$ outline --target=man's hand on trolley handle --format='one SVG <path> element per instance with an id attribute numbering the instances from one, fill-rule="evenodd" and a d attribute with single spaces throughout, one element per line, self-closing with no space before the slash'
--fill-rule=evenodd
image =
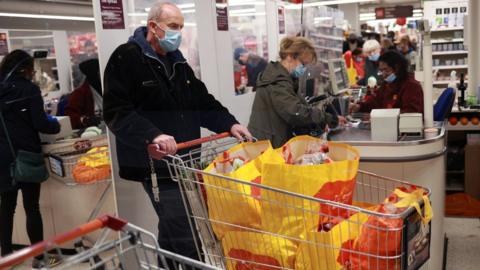
<path id="1" fill-rule="evenodd" d="M 160 150 L 167 155 L 172 155 L 176 154 L 177 150 L 177 143 L 174 137 L 164 134 L 163 134 L 156 137 L 153 141 L 153 143 L 158 145 Z M 230 134 L 239 140 L 243 140 L 252 141 L 253 137 L 246 127 L 239 124 L 236 124 L 231 127 Z"/>
<path id="2" fill-rule="evenodd" d="M 167 135 L 163 134 L 158 136 L 153 140 L 153 143 L 158 145 L 160 150 L 164 152 L 165 152 L 166 155 L 174 155 L 177 151 L 177 144 L 174 138 L 174 137 Z"/>

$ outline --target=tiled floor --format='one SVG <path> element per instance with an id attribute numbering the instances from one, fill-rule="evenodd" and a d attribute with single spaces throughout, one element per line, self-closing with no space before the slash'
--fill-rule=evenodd
<path id="1" fill-rule="evenodd" d="M 480 219 L 476 218 L 475 219 L 461 218 L 445 218 L 444 227 L 449 241 L 447 257 L 447 270 L 475 270 L 480 269 Z"/>

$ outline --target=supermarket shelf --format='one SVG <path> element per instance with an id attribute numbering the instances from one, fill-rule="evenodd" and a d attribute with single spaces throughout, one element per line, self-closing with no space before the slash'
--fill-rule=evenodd
<path id="1" fill-rule="evenodd" d="M 329 50 L 333 51 L 342 52 L 342 49 L 338 48 L 328 47 L 323 46 L 315 45 L 315 47 L 320 49 Z"/>
<path id="2" fill-rule="evenodd" d="M 436 51 L 432 52 L 432 55 L 457 55 L 468 54 L 468 51 L 464 50 L 459 50 L 455 51 Z"/>
<path id="3" fill-rule="evenodd" d="M 468 65 L 450 65 L 448 66 L 433 66 L 433 69 L 436 70 L 443 70 L 448 69 L 446 70 L 453 69 L 467 69 L 468 67 Z"/>
<path id="4" fill-rule="evenodd" d="M 448 124 L 446 128 L 450 131 L 480 131 L 480 125 L 474 125 L 469 122 L 467 125 L 463 125 L 460 123 L 458 123 L 455 125 Z"/>
<path id="5" fill-rule="evenodd" d="M 457 42 L 462 42 L 465 40 L 462 38 L 455 38 L 451 39 L 440 39 L 432 40 L 431 43 L 434 44 L 444 43 Z"/>
<path id="6" fill-rule="evenodd" d="M 333 40 L 342 41 L 345 39 L 343 37 L 333 36 L 317 33 L 311 33 L 310 35 L 314 37 L 321 38 L 329 39 Z"/>
<path id="7" fill-rule="evenodd" d="M 456 27 L 449 27 L 441 28 L 431 29 L 431 32 L 442 32 L 451 31 L 464 30 L 464 27 L 463 26 L 460 26 Z"/>
<path id="8" fill-rule="evenodd" d="M 460 183 L 456 183 L 454 184 L 447 184 L 446 187 L 446 191 L 464 191 L 464 186 Z"/>
<path id="9" fill-rule="evenodd" d="M 433 85 L 446 85 L 450 83 L 450 81 L 448 80 L 443 80 L 439 81 L 435 81 L 434 80 Z M 461 83 L 459 82 L 461 81 L 458 80 L 454 81 L 454 83 Z M 468 80 L 463 81 L 466 83 L 468 83 Z"/>
<path id="10" fill-rule="evenodd" d="M 446 172 L 450 174 L 463 174 L 466 172 L 463 170 L 447 170 Z"/>

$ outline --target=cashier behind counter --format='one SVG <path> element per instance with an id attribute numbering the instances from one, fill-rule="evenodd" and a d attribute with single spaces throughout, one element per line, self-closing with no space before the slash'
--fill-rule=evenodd
<path id="1" fill-rule="evenodd" d="M 423 91 L 419 82 L 415 80 L 413 74 L 408 73 L 408 60 L 402 55 L 395 51 L 386 51 L 379 59 L 379 71 L 383 80 L 379 89 L 367 94 L 362 101 L 350 105 L 350 112 L 369 112 L 374 109 L 382 109 L 399 108 L 401 113 L 423 113 Z"/>

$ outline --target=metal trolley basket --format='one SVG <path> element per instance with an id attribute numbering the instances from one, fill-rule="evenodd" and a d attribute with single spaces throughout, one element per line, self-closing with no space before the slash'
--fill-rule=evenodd
<path id="1" fill-rule="evenodd" d="M 6 269 L 22 263 L 29 259 L 39 255 L 44 254 L 44 259 L 48 258 L 49 252 L 56 251 L 62 258 L 62 263 L 54 267 L 46 267 L 43 269 L 90 269 L 95 270 L 140 269 L 200 269 L 213 270 L 217 268 L 173 253 L 162 249 L 158 245 L 155 235 L 141 228 L 120 219 L 106 215 L 91 221 L 70 231 L 34 245 L 23 249 L 6 257 L 0 258 L 0 269 Z M 79 250 L 79 253 L 73 256 L 64 256 L 61 252 L 61 246 L 70 242 L 89 235 L 97 235 L 95 243 L 91 249 Z"/>
<path id="2" fill-rule="evenodd" d="M 232 231 L 249 232 L 267 237 L 275 237 L 278 241 L 265 244 L 263 248 L 267 250 L 279 250 L 288 241 L 300 244 L 305 244 L 311 248 L 321 249 L 325 252 L 346 252 L 351 256 L 363 256 L 366 260 L 379 262 L 376 267 L 367 266 L 360 269 L 417 269 L 421 267 L 428 267 L 430 240 L 430 224 L 423 225 L 415 209 L 411 207 L 398 214 L 386 214 L 377 212 L 359 207 L 297 194 L 273 188 L 252 182 L 247 182 L 203 171 L 205 167 L 226 150 L 237 144 L 239 140 L 227 139 L 230 134 L 224 133 L 177 145 L 178 149 L 187 148 L 204 143 L 201 148 L 197 148 L 182 156 L 167 156 L 159 150 L 158 145 L 150 145 L 148 149 L 150 156 L 154 159 L 164 159 L 167 163 L 173 180 L 178 181 L 189 218 L 193 234 L 199 236 L 196 242 L 198 253 L 206 262 L 222 268 L 234 269 L 233 263 L 238 263 L 246 268 L 239 268 L 238 264 L 236 269 L 294 269 L 296 267 L 274 266 L 253 260 L 234 258 L 225 252 L 221 239 L 217 239 L 213 227 L 220 226 Z M 364 213 L 369 217 L 374 216 L 384 220 L 402 220 L 402 227 L 393 229 L 372 225 L 368 225 L 373 229 L 387 235 L 386 239 L 376 239 L 370 244 L 380 246 L 384 243 L 392 240 L 391 235 L 401 235 L 400 240 L 394 238 L 400 248 L 393 253 L 385 254 L 381 253 L 375 254 L 361 252 L 336 244 L 322 244 L 303 237 L 294 237 L 270 232 L 262 229 L 239 225 L 212 218 L 208 211 L 214 209 L 218 212 L 223 212 L 222 203 L 215 205 L 208 204 L 208 192 L 215 192 L 217 197 L 224 198 L 234 196 L 240 199 L 253 199 L 260 203 L 254 204 L 257 208 L 263 204 L 284 209 L 293 214 L 291 222 L 300 223 L 304 222 L 302 217 L 316 215 L 317 218 L 332 218 L 347 222 L 346 231 L 340 235 L 348 235 L 350 227 L 366 226 L 364 222 L 345 219 L 344 214 Z M 412 187 L 411 183 L 380 176 L 369 172 L 359 171 L 356 178 L 356 185 L 354 193 L 354 201 L 360 201 L 376 205 L 383 202 L 397 187 Z M 327 205 L 336 210 L 327 215 L 298 207 L 298 200 L 313 204 Z M 218 185 L 205 184 L 204 177 L 214 177 L 225 184 Z M 394 259 L 396 263 L 394 267 L 382 268 L 380 262 Z M 319 262 L 329 259 L 317 252 L 316 257 L 308 259 Z M 254 196 L 249 192 L 253 187 L 261 191 L 261 197 Z M 243 209 L 239 208 L 236 214 L 241 216 L 249 213 Z M 243 188 L 229 189 L 228 185 L 235 185 Z M 418 202 L 423 212 L 424 207 L 422 199 Z M 429 197 L 430 190 L 424 187 L 419 187 L 424 189 Z M 231 240 L 236 243 L 244 240 L 240 238 Z M 325 267 L 316 269 L 340 269 L 339 268 Z M 305 260 L 305 257 L 297 256 L 296 260 Z M 346 266 L 342 269 L 359 269 Z M 267 218 L 260 222 L 270 222 Z M 278 201 L 279 196 L 284 199 Z M 293 254 L 282 254 L 285 256 Z"/>
<path id="3" fill-rule="evenodd" d="M 107 135 L 105 134 L 90 138 L 82 138 L 71 140 L 62 146 L 53 149 L 47 153 L 48 163 L 50 170 L 50 174 L 52 178 L 65 185 L 71 187 L 80 187 L 98 184 L 100 188 L 103 188 L 95 207 L 92 210 L 87 220 L 89 221 L 95 218 L 105 203 L 112 185 L 112 181 L 108 141 Z M 101 169 L 89 169 L 85 167 L 76 167 L 81 164 L 82 160 L 88 160 L 89 164 L 95 166 L 101 166 Z M 77 176 L 79 171 L 82 177 Z"/>
<path id="4" fill-rule="evenodd" d="M 82 175 L 85 181 L 83 181 L 75 175 L 75 169 L 83 159 L 88 159 L 88 161 L 94 165 L 105 163 L 105 159 L 109 160 L 108 140 L 106 135 L 101 135 L 96 137 L 85 139 L 76 139 L 64 146 L 59 147 L 49 151 L 48 156 L 50 171 L 53 178 L 67 185 L 73 186 L 81 184 L 97 183 L 97 182 L 111 179 L 111 173 L 100 175 L 96 177 L 93 170 Z"/>

